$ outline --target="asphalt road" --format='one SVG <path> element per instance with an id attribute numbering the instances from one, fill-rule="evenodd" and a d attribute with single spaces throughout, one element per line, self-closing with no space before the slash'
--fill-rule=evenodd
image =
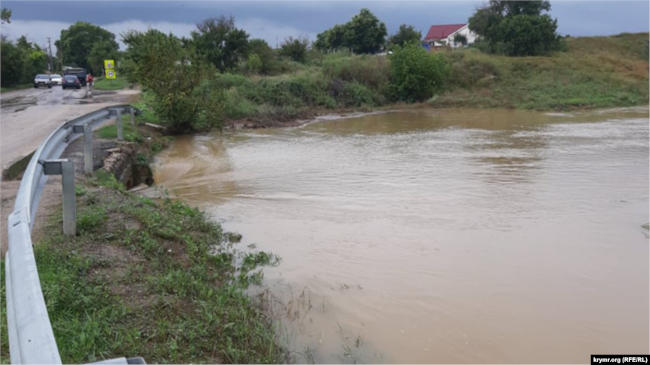
<path id="1" fill-rule="evenodd" d="M 0 94 L 0 165 L 3 170 L 16 161 L 34 151 L 47 136 L 58 126 L 66 121 L 88 113 L 106 106 L 131 102 L 137 95 L 139 90 L 102 91 L 94 90 L 90 96 L 85 87 L 79 90 L 63 89 L 59 86 L 55 86 L 50 89 L 46 88 L 19 90 Z"/>

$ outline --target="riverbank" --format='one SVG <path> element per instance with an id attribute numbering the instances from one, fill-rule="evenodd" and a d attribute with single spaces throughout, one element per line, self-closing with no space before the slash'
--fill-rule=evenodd
<path id="1" fill-rule="evenodd" d="M 312 51 L 304 64 L 285 60 L 280 74 L 266 75 L 252 74 L 242 70 L 238 73 L 219 73 L 201 83 L 199 95 L 210 95 L 209 102 L 213 107 L 207 122 L 194 125 L 195 131 L 201 132 L 216 126 L 228 128 L 258 128 L 296 126 L 321 115 L 400 109 L 409 106 L 427 105 L 433 107 L 505 108 L 544 111 L 564 111 L 644 105 L 648 105 L 648 32 L 604 37 L 565 38 L 566 51 L 553 53 L 548 56 L 526 57 L 510 57 L 483 53 L 474 48 L 437 50 L 449 67 L 442 88 L 427 101 L 415 104 L 397 103 L 391 94 L 390 59 L 381 55 L 355 55 L 342 52 L 327 54 Z M 144 93 L 142 108 L 153 104 L 153 97 Z M 150 122 L 157 123 L 155 116 L 151 110 Z"/>
<path id="2" fill-rule="evenodd" d="M 125 356 L 141 356 L 149 363 L 186 363 L 195 362 L 218 363 L 276 363 L 286 361 L 285 351 L 277 343 L 271 321 L 260 307 L 245 292 L 249 285 L 260 283 L 262 277 L 261 266 L 277 263 L 277 258 L 271 254 L 236 246 L 241 236 L 223 231 L 219 224 L 211 221 L 200 211 L 183 203 L 166 198 L 164 193 L 153 194 L 160 197 L 146 197 L 142 190 L 130 191 L 110 173 L 102 168 L 89 178 L 77 173 L 77 236 L 63 237 L 61 210 L 52 208 L 48 212 L 49 217 L 40 231 L 49 233 L 35 238 L 34 248 L 42 287 L 61 357 L 65 363 L 83 363 Z M 108 155 L 129 151 L 133 172 L 139 165 L 147 166 L 153 154 L 163 148 L 168 139 L 142 126 L 132 127 L 125 116 L 125 141 L 108 150 Z M 95 132 L 97 145 L 114 144 L 115 126 L 108 126 Z M 4 364 L 9 360 L 6 326 L 2 326 L 1 359 Z M 3 323 L 6 323 L 6 307 L 2 306 Z M 4 280 L 0 284 L 0 294 L 4 296 Z M 76 154 L 72 145 L 67 153 Z"/>

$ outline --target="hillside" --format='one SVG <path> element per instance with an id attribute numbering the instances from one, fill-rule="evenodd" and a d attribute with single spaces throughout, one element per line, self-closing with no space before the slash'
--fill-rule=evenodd
<path id="1" fill-rule="evenodd" d="M 648 33 L 630 34 L 624 33 L 617 36 L 566 38 L 567 51 L 555 53 L 546 57 L 508 57 L 484 54 L 475 49 L 446 51 L 445 55 L 453 66 L 446 92 L 432 99 L 430 104 L 437 106 L 507 107 L 544 110 L 639 105 L 648 103 Z"/>

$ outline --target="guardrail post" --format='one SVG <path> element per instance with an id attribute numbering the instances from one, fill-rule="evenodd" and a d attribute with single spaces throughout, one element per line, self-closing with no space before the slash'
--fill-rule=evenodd
<path id="1" fill-rule="evenodd" d="M 122 119 L 122 113 L 121 109 L 117 109 L 116 111 L 117 115 L 116 123 L 117 127 L 117 136 L 118 140 L 124 140 L 123 132 Z"/>
<path id="2" fill-rule="evenodd" d="M 92 129 L 87 125 L 77 125 L 73 126 L 73 133 L 84 133 L 84 173 L 88 175 L 92 174 L 94 166 L 93 136 Z"/>
<path id="3" fill-rule="evenodd" d="M 130 118 L 132 126 L 135 126 L 135 110 L 132 106 L 130 109 L 129 107 L 130 113 Z"/>
<path id="4" fill-rule="evenodd" d="M 63 221 L 63 231 L 65 235 L 76 235 L 76 211 L 75 188 L 74 165 L 72 161 L 65 159 L 55 160 L 42 161 L 44 175 L 62 175 Z"/>

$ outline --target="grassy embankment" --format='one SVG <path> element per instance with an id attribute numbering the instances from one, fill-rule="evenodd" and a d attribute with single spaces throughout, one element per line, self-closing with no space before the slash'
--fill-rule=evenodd
<path id="1" fill-rule="evenodd" d="M 82 363 L 123 356 L 143 356 L 148 363 L 228 362 L 243 363 L 285 362 L 285 352 L 277 344 L 271 322 L 244 292 L 247 285 L 261 282 L 262 274 L 258 266 L 275 263 L 278 259 L 269 253 L 237 249 L 238 235 L 223 232 L 219 225 L 208 220 L 203 213 L 180 202 L 164 199 L 151 199 L 130 193 L 108 173 L 100 169 L 94 177 L 77 179 L 77 237 L 63 237 L 61 212 L 54 212 L 44 231 L 51 232 L 34 246 L 42 286 L 58 346 L 64 363 Z M 125 138 L 146 146 L 137 159 L 146 161 L 164 142 L 143 129 L 131 127 L 125 117 Z M 2 325 L 1 360 L 8 363 L 7 327 Z M 99 136 L 113 138 L 116 130 L 109 126 L 95 133 Z M 6 323 L 6 307 L 2 305 L 2 324 Z M 0 295 L 4 296 L 4 279 L 0 283 Z"/>
<path id="2" fill-rule="evenodd" d="M 541 57 L 512 57 L 484 54 L 476 49 L 440 50 L 451 67 L 443 90 L 427 102 L 434 107 L 498 107 L 543 110 L 564 110 L 648 104 L 648 33 L 600 37 L 567 38 L 568 51 Z M 305 64 L 288 62 L 282 74 L 270 76 L 224 73 L 205 81 L 205 88 L 224 90 L 220 102 L 223 106 L 225 121 L 247 120 L 263 125 L 309 117 L 315 114 L 353 110 L 366 110 L 395 106 L 390 94 L 389 61 L 383 56 L 362 56 L 337 53 L 323 56 L 312 54 Z"/>
<path id="3" fill-rule="evenodd" d="M 568 51 L 557 52 L 547 57 L 508 57 L 483 54 L 473 49 L 449 52 L 447 56 L 452 64 L 448 91 L 434 98 L 430 104 L 437 106 L 464 106 L 517 108 L 543 110 L 567 110 L 579 108 L 592 108 L 643 105 L 648 105 L 648 33 L 601 37 L 567 38 Z"/>
<path id="4" fill-rule="evenodd" d="M 97 78 L 94 82 L 93 88 L 99 90 L 109 90 L 107 91 L 116 90 L 120 90 L 128 87 L 129 85 L 128 81 L 123 77 L 119 77 L 114 79 Z"/>

